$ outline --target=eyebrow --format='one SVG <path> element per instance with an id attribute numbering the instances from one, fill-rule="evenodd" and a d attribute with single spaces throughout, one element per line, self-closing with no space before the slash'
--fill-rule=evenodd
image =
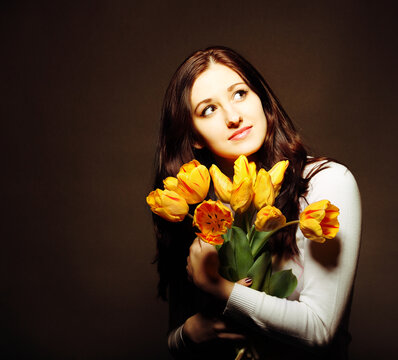
<path id="1" fill-rule="evenodd" d="M 198 108 L 201 104 L 206 103 L 206 104 L 212 102 L 212 100 L 211 98 L 207 98 L 198 103 L 196 107 L 195 108 L 194 112 L 196 112 Z M 228 93 L 229 92 L 234 89 L 237 85 L 242 85 L 240 84 L 246 85 L 246 83 L 244 82 L 240 82 L 233 84 L 227 88 Z"/>

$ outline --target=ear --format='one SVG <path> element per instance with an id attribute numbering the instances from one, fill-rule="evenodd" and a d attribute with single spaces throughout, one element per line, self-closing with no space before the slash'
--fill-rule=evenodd
<path id="1" fill-rule="evenodd" d="M 195 141 L 193 145 L 195 147 L 193 148 L 199 149 L 199 150 L 204 148 L 204 145 L 196 141 Z"/>
<path id="2" fill-rule="evenodd" d="M 198 133 L 194 132 L 192 135 L 192 139 L 193 145 L 194 148 L 199 150 L 204 148 L 205 147 L 205 143 L 202 138 Z"/>

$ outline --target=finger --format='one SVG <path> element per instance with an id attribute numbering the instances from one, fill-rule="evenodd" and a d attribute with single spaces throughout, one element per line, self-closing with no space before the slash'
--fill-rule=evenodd
<path id="1" fill-rule="evenodd" d="M 213 325 L 213 328 L 215 332 L 225 332 L 227 330 L 227 326 L 226 326 L 225 322 L 224 322 L 220 320 L 216 320 Z"/>
<path id="2" fill-rule="evenodd" d="M 246 337 L 245 336 L 241 334 L 233 333 L 222 332 L 217 334 L 217 337 L 221 339 L 234 340 L 245 340 Z"/>
<path id="3" fill-rule="evenodd" d="M 236 282 L 239 284 L 244 286 L 249 287 L 251 286 L 253 281 L 251 280 L 253 279 L 246 277 L 248 278 L 244 278 Z"/>

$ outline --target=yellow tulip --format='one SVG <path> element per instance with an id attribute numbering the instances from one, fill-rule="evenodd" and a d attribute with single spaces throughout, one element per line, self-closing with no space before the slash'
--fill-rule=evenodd
<path id="1" fill-rule="evenodd" d="M 337 218 L 339 214 L 339 209 L 327 200 L 322 200 L 308 205 L 300 215 L 300 228 L 304 236 L 309 239 L 321 243 L 325 242 L 325 239 L 330 239 L 334 238 L 339 230 L 339 223 Z"/>
<path id="2" fill-rule="evenodd" d="M 230 204 L 234 211 L 238 213 L 242 213 L 246 211 L 250 206 L 253 199 L 254 194 L 253 185 L 255 181 L 256 177 L 256 166 L 254 162 L 249 163 L 245 155 L 241 155 L 234 163 L 234 173 Z"/>
<path id="3" fill-rule="evenodd" d="M 163 180 L 163 182 L 165 189 L 179 193 L 178 184 L 178 179 L 174 177 L 167 177 L 167 178 Z"/>
<path id="4" fill-rule="evenodd" d="M 272 183 L 274 188 L 275 198 L 278 196 L 284 177 L 285 172 L 289 164 L 289 160 L 283 160 L 285 161 L 280 161 L 273 166 L 268 172 L 271 178 Z"/>
<path id="5" fill-rule="evenodd" d="M 195 204 L 201 202 L 206 198 L 210 184 L 210 177 L 209 172 L 205 166 L 200 164 L 197 160 L 192 160 L 192 161 L 183 165 L 178 173 L 176 178 L 170 177 L 166 178 L 163 182 L 166 189 L 177 192 L 179 194 L 186 200 L 188 204 Z"/>
<path id="6" fill-rule="evenodd" d="M 178 222 L 182 221 L 185 217 L 189 210 L 189 206 L 183 197 L 181 197 L 178 193 L 168 190 L 164 190 L 156 189 L 149 194 L 146 199 L 147 203 L 151 209 L 154 213 L 171 222 Z"/>
<path id="7" fill-rule="evenodd" d="M 198 205 L 195 210 L 194 215 L 193 224 L 198 227 L 204 237 L 205 236 L 209 235 L 215 236 L 219 236 L 227 232 L 228 228 L 232 226 L 233 220 L 232 211 L 221 202 L 222 201 L 207 200 Z"/>
<path id="8" fill-rule="evenodd" d="M 255 222 L 255 226 L 256 230 L 261 231 L 266 231 L 266 232 L 278 229 L 286 224 L 286 217 L 282 214 L 280 210 L 273 206 L 267 205 L 260 210 L 257 215 Z"/>
<path id="9" fill-rule="evenodd" d="M 210 168 L 210 170 L 209 171 L 213 181 L 215 193 L 218 199 L 225 203 L 229 203 L 231 198 L 232 184 L 231 180 L 225 175 L 223 174 L 217 166 L 213 164 Z"/>
<path id="10" fill-rule="evenodd" d="M 243 155 L 240 155 L 236 161 L 234 163 L 234 175 L 233 182 L 236 183 L 240 183 L 244 178 L 248 177 L 252 179 L 252 183 L 254 184 L 256 179 L 256 165 L 253 161 L 249 163 L 247 157 Z"/>
<path id="11" fill-rule="evenodd" d="M 274 190 L 270 175 L 268 173 L 265 169 L 260 169 L 257 175 L 256 181 L 254 187 L 254 198 L 253 202 L 257 210 L 259 210 L 267 205 L 273 205 L 275 200 Z"/>
<path id="12" fill-rule="evenodd" d="M 234 182 L 232 188 L 230 204 L 233 210 L 237 213 L 242 213 L 246 211 L 250 206 L 253 199 L 254 194 L 252 182 L 252 178 L 244 178 L 239 184 Z"/>

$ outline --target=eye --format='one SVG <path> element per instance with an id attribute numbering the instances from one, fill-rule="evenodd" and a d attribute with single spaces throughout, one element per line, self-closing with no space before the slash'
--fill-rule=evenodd
<path id="1" fill-rule="evenodd" d="M 213 105 L 208 105 L 210 106 L 206 106 L 201 113 L 201 116 L 208 116 L 212 114 L 216 109 L 217 108 Z"/>
<path id="2" fill-rule="evenodd" d="M 236 100 L 241 100 L 247 95 L 248 91 L 243 89 L 241 90 L 236 91 L 233 95 L 233 99 Z"/>

